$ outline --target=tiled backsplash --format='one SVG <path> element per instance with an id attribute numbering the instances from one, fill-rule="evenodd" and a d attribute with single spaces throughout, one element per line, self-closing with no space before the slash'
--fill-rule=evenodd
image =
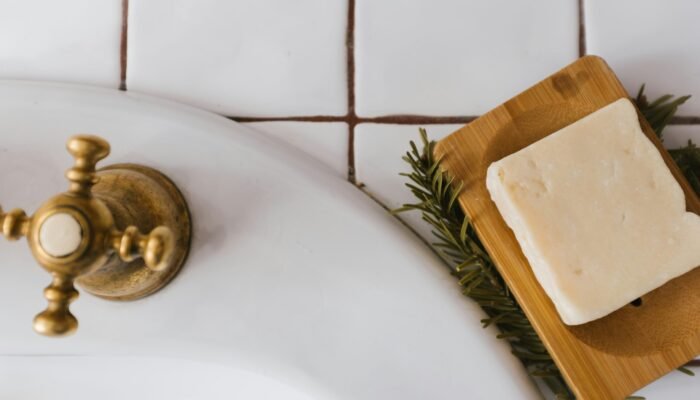
<path id="1" fill-rule="evenodd" d="M 326 123 L 287 121 L 267 121 L 265 122 L 250 122 L 245 124 L 252 128 L 277 138 L 302 151 L 312 155 L 334 172 L 336 176 L 342 179 L 347 178 L 347 170 L 348 124 L 343 122 L 330 122 Z"/>
<path id="2" fill-rule="evenodd" d="M 96 85 L 117 88 L 120 83 L 120 37 L 122 29 L 122 5 L 120 0 L 103 0 L 98 2 L 93 0 L 41 1 L 13 1 L 5 0 L 0 2 L 0 78 L 5 79 L 45 80 Z"/>
<path id="3" fill-rule="evenodd" d="M 356 0 L 355 36 L 356 110 L 359 116 L 372 117 L 390 114 L 413 114 L 437 116 L 477 115 L 488 111 L 539 80 L 578 58 L 578 22 L 576 1 L 549 0 L 529 1 L 495 0 L 431 1 L 381 0 Z"/>
<path id="4" fill-rule="evenodd" d="M 669 92 L 677 94 L 693 94 L 696 98 L 691 98 L 682 109 L 681 114 L 685 115 L 700 116 L 700 31 L 698 20 L 700 16 L 700 2 L 689 0 L 664 1 L 660 0 L 618 0 L 614 1 L 600 0 L 584 0 L 587 49 L 589 53 L 603 56 L 615 71 L 630 92 L 635 92 L 643 83 L 647 83 L 648 93 L 652 98 Z"/>
<path id="5" fill-rule="evenodd" d="M 700 95 L 700 24 L 700 3 L 692 0 L 546 0 L 531 2 L 508 0 L 232 0 L 100 0 L 29 1 L 3 1 L 0 16 L 0 78 L 78 82 L 152 94 L 203 107 L 248 124 L 255 129 L 286 141 L 316 158 L 340 178 L 347 178 L 390 208 L 412 200 L 398 174 L 407 168 L 400 158 L 421 125 L 427 128 L 432 138 L 440 138 L 584 54 L 599 54 L 607 60 L 633 94 L 644 81 L 651 97 L 665 92 Z M 700 101 L 692 99 L 664 135 L 669 146 L 684 143 L 689 137 L 700 142 Z M 417 223 L 418 232 L 427 235 L 426 229 Z"/>
<path id="6" fill-rule="evenodd" d="M 159 0 L 133 1 L 129 3 L 128 29 L 127 74 L 126 85 L 128 89 L 175 99 L 230 116 L 280 117 L 318 115 L 342 116 L 347 113 L 345 41 L 347 6 L 344 1 L 312 0 L 266 0 L 232 1 L 207 0 L 185 1 Z"/>

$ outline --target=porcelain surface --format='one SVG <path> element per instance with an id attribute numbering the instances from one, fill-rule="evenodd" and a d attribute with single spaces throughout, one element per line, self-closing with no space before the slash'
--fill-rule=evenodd
<path id="1" fill-rule="evenodd" d="M 234 394 L 245 394 L 245 399 L 256 400 L 282 399 L 287 400 L 311 400 L 312 398 L 296 389 L 263 374 L 253 373 L 219 363 L 208 363 L 174 358 L 95 356 L 68 356 L 18 356 L 0 360 L 0 395 L 5 399 L 47 400 L 52 399 L 96 399 L 107 400 L 138 399 L 227 400 Z"/>
<path id="2" fill-rule="evenodd" d="M 195 229 L 191 256 L 179 276 L 165 289 L 144 301 L 111 303 L 85 294 L 72 307 L 82 326 L 76 335 L 62 340 L 44 338 L 31 331 L 31 320 L 46 304 L 40 293 L 50 278 L 33 260 L 25 243 L 0 242 L 4 278 L 0 280 L 0 303 L 5 304 L 0 345 L 0 398 L 52 398 L 51 393 L 71 393 L 74 399 L 92 398 L 102 383 L 115 386 L 116 393 L 131 384 L 133 398 L 153 398 L 152 393 L 180 393 L 180 398 L 197 398 L 213 392 L 212 398 L 412 399 L 469 397 L 502 399 L 539 397 L 520 365 L 492 330 L 482 330 L 478 321 L 482 316 L 478 308 L 460 295 L 454 279 L 428 249 L 384 211 L 355 188 L 279 142 L 226 119 L 187 107 L 130 93 L 66 86 L 0 82 L 0 197 L 4 208 L 23 207 L 31 212 L 47 197 L 66 188 L 63 172 L 72 164 L 64 145 L 68 136 L 78 132 L 99 134 L 111 141 L 112 153 L 106 163 L 139 162 L 162 170 L 177 183 L 190 203 Z M 186 379 L 193 385 L 192 392 L 178 390 Z M 153 377 L 152 382 L 138 378 L 142 373 Z"/>
<path id="3" fill-rule="evenodd" d="M 467 0 L 458 1 L 446 0 L 357 0 L 355 36 L 356 84 L 357 113 L 363 117 L 390 114 L 451 115 L 478 115 L 489 110 L 574 60 L 578 57 L 577 1 L 548 0 L 534 2 Z"/>
<path id="4" fill-rule="evenodd" d="M 689 0 L 661 1 L 648 0 L 644 1 L 628 0 L 609 1 L 601 0 L 585 0 L 586 37 L 588 53 L 602 56 L 616 72 L 630 93 L 636 94 L 642 84 L 646 84 L 648 94 L 653 98 L 670 93 L 678 95 L 690 94 L 694 96 L 680 109 L 680 115 L 700 116 L 700 102 L 697 98 L 700 94 L 700 45 L 698 41 L 698 18 L 700 14 L 700 2 Z"/>
<path id="5" fill-rule="evenodd" d="M 177 0 L 130 1 L 129 11 L 127 87 L 131 90 L 152 94 L 189 103 L 227 115 L 246 116 L 343 115 L 347 112 L 346 53 L 344 48 L 347 19 L 347 2 L 343 0 L 299 0 L 291 2 L 284 0 L 231 1 L 205 0 L 193 1 Z"/>
<path id="6" fill-rule="evenodd" d="M 47 0 L 24 1 L 2 0 L 0 16 L 0 79 L 25 79 L 79 83 L 118 88 L 120 81 L 120 39 L 122 24 L 122 0 L 63 0 L 59 1 Z"/>
<path id="7" fill-rule="evenodd" d="M 270 121 L 266 122 L 245 123 L 245 125 L 257 131 L 275 138 L 304 153 L 303 157 L 309 157 L 319 161 L 339 178 L 346 179 L 348 174 L 348 124 L 341 123 L 302 122 L 290 121 Z"/>
<path id="8" fill-rule="evenodd" d="M 700 145 L 700 125 L 674 125 L 666 128 L 663 133 L 664 145 L 670 149 L 686 146 L 689 140 L 698 145 Z"/>

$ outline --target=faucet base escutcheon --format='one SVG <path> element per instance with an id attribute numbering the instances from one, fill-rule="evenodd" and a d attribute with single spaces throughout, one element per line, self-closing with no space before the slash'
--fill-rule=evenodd
<path id="1" fill-rule="evenodd" d="M 123 301 L 135 300 L 150 295 L 167 285 L 178 273 L 185 262 L 189 252 L 192 226 L 190 213 L 186 201 L 177 187 L 167 176 L 152 168 L 134 164 L 118 164 L 105 167 L 97 171 L 98 182 L 92 188 L 93 195 L 105 203 L 113 215 L 116 228 L 122 232 L 132 225 L 142 232 L 149 232 L 160 226 L 169 228 L 172 233 L 174 244 L 173 253 L 160 270 L 147 267 L 143 258 L 134 257 L 132 261 L 123 261 L 124 255 L 114 253 L 105 264 L 91 273 L 80 277 L 75 281 L 84 290 L 99 297 L 110 300 Z"/>

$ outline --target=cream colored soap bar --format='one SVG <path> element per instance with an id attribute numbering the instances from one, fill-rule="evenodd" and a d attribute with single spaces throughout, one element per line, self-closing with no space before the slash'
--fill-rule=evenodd
<path id="1" fill-rule="evenodd" d="M 663 160 L 659 152 L 641 130 L 635 108 L 629 100 L 621 99 L 537 142 L 491 165 L 488 170 L 486 183 L 492 198 L 506 222 L 513 231 L 539 282 L 555 305 L 563 321 L 570 325 L 582 324 L 602 317 L 625 305 L 676 277 L 700 265 L 700 216 L 686 211 L 684 192 Z"/>

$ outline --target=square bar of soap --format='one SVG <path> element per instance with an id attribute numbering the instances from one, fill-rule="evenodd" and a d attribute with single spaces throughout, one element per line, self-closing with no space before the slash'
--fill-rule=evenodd
<path id="1" fill-rule="evenodd" d="M 492 198 L 507 224 L 512 230 L 538 281 L 553 302 L 563 322 L 569 325 L 582 324 L 605 316 L 680 275 L 700 265 L 700 216 L 686 211 L 684 193 L 657 149 L 641 130 L 635 106 L 627 99 L 620 99 L 549 136 L 490 165 L 487 172 L 486 184 Z"/>

